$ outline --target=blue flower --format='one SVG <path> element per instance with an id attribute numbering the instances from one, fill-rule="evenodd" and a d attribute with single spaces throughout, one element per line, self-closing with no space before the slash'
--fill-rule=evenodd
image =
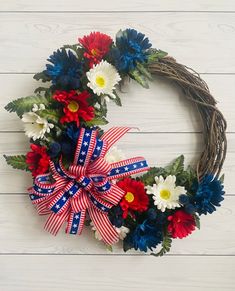
<path id="1" fill-rule="evenodd" d="M 57 141 L 50 144 L 48 153 L 51 158 L 54 158 L 62 156 L 60 155 L 66 156 L 69 160 L 73 158 L 74 156 L 75 151 L 80 130 L 81 129 L 77 128 L 75 124 L 71 124 L 67 127 L 66 131 L 60 137 Z"/>
<path id="2" fill-rule="evenodd" d="M 51 55 L 48 60 L 51 64 L 47 64 L 44 73 L 51 78 L 52 82 L 53 85 L 58 89 L 68 90 L 73 89 L 78 89 L 80 85 L 80 79 L 82 72 L 82 66 L 75 55 L 70 51 L 69 50 L 68 52 L 64 49 L 59 50 L 59 49 Z"/>
<path id="3" fill-rule="evenodd" d="M 194 202 L 196 210 L 200 215 L 203 214 L 212 213 L 216 210 L 215 206 L 219 207 L 220 205 L 221 207 L 220 202 L 224 200 L 224 196 L 223 198 L 224 193 L 223 186 L 219 180 L 211 175 L 205 175 L 202 180 L 198 185 L 196 193 L 194 197 Z"/>
<path id="4" fill-rule="evenodd" d="M 67 137 L 73 142 L 73 144 L 77 145 L 78 138 L 80 133 L 80 128 L 79 128 L 74 124 L 70 124 L 67 128 L 66 133 Z"/>
<path id="5" fill-rule="evenodd" d="M 159 225 L 149 220 L 144 220 L 142 224 L 137 225 L 135 229 L 130 232 L 125 239 L 125 244 L 127 244 L 129 249 L 130 248 L 134 248 L 136 250 L 147 252 L 148 249 L 152 250 L 162 241 L 163 237 L 161 225 Z"/>
<path id="6" fill-rule="evenodd" d="M 115 227 L 119 228 L 123 225 L 124 221 L 123 216 L 123 211 L 119 204 L 118 206 L 116 206 L 112 207 L 109 213 L 108 212 L 110 221 Z"/>
<path id="7" fill-rule="evenodd" d="M 121 29 L 116 36 L 116 47 L 112 49 L 111 53 L 114 60 L 115 66 L 119 71 L 124 72 L 128 72 L 136 68 L 137 63 L 143 63 L 147 61 L 148 49 L 152 46 L 149 41 L 149 39 L 145 37 L 145 35 L 133 29 L 127 29 L 123 31 Z"/>

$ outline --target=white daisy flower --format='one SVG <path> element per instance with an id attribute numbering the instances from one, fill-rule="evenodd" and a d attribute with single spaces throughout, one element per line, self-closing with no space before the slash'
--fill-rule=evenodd
<path id="1" fill-rule="evenodd" d="M 24 113 L 22 117 L 22 120 L 24 123 L 25 134 L 30 138 L 31 138 L 35 141 L 37 139 L 43 138 L 45 134 L 45 133 L 49 133 L 51 128 L 55 127 L 54 126 L 53 124 L 48 122 L 45 118 L 40 117 L 39 115 L 34 112 L 26 112 L 28 113 Z"/>
<path id="2" fill-rule="evenodd" d="M 116 228 L 116 232 L 117 231 L 119 235 L 119 239 L 122 240 L 124 240 L 127 235 L 130 231 L 130 229 L 124 226 L 119 227 L 121 228 Z"/>
<path id="3" fill-rule="evenodd" d="M 179 196 L 182 194 L 186 194 L 187 191 L 184 187 L 175 185 L 176 180 L 176 176 L 168 175 L 165 180 L 162 176 L 158 177 L 155 177 L 156 184 L 152 186 L 147 185 L 149 186 L 146 187 L 147 191 L 147 194 L 151 194 L 153 195 L 154 203 L 157 207 L 157 208 L 163 212 L 167 209 L 174 209 L 181 206 L 179 202 Z"/>
<path id="4" fill-rule="evenodd" d="M 113 89 L 114 91 L 115 87 L 121 79 L 119 74 L 114 66 L 110 64 L 106 61 L 101 61 L 100 63 L 96 65 L 87 72 L 86 74 L 89 81 L 87 85 L 89 87 L 93 90 L 93 92 L 99 96 L 102 95 L 108 95 L 114 98 L 116 97 L 113 93 Z"/>
<path id="5" fill-rule="evenodd" d="M 91 228 L 94 232 L 95 238 L 96 239 L 100 241 L 102 240 L 102 238 L 100 234 L 96 228 L 93 222 L 90 223 Z"/>
<path id="6" fill-rule="evenodd" d="M 114 147 L 111 148 L 106 154 L 104 158 L 106 162 L 111 163 L 117 162 L 122 160 L 126 159 L 126 158 L 124 154 L 121 150 L 114 146 Z"/>
<path id="7" fill-rule="evenodd" d="M 124 226 L 122 226 L 119 228 L 115 227 L 116 230 L 119 236 L 120 241 L 121 240 L 125 240 L 124 239 L 128 233 L 129 233 L 130 229 Z M 92 221 L 90 224 L 95 235 L 95 238 L 100 241 L 102 240 L 102 238 L 100 234 L 94 225 L 94 224 Z"/>

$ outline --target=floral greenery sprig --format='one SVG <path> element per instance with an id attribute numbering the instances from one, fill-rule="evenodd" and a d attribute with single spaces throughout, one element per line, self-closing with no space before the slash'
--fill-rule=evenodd
<path id="1" fill-rule="evenodd" d="M 109 36 L 97 31 L 78 39 L 78 43 L 71 45 L 66 45 L 56 51 L 49 57 L 45 69 L 33 77 L 46 85 L 36 88 L 35 95 L 16 99 L 5 106 L 6 110 L 17 114 L 24 124 L 25 133 L 30 139 L 30 151 L 25 155 L 5 156 L 6 162 L 14 168 L 32 172 L 33 179 L 50 171 L 50 163 L 62 159 L 64 166 L 72 164 L 79 135 L 81 128 L 91 128 L 96 127 L 102 133 L 99 127 L 107 123 L 107 102 L 111 100 L 121 107 L 121 101 L 118 95 L 118 87 L 125 78 L 132 78 L 144 87 L 148 89 L 148 82 L 152 80 L 150 69 L 151 64 L 155 64 L 167 56 L 166 52 L 153 48 L 147 37 L 143 34 L 133 29 L 127 29 L 118 31 L 115 41 Z M 123 243 L 124 252 L 133 249 L 145 252 L 150 250 L 154 256 L 161 256 L 170 251 L 173 239 L 184 238 L 200 227 L 200 216 L 204 214 L 213 213 L 223 200 L 223 177 L 219 180 L 208 173 L 199 182 L 194 168 L 189 167 L 185 170 L 183 154 L 167 167 L 154 167 L 141 177 L 129 177 L 117 180 L 115 185 L 122 190 L 124 194 L 118 204 L 109 210 L 108 215 L 110 221 Z M 105 162 L 111 164 L 124 159 L 124 154 L 116 148 L 111 148 L 105 156 Z M 102 237 L 94 225 L 87 219 L 86 224 L 91 226 L 96 238 L 101 241 Z M 160 250 L 155 250 L 161 246 Z"/>

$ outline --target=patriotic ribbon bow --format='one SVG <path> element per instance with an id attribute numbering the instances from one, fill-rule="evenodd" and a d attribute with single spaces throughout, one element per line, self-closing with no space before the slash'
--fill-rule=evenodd
<path id="1" fill-rule="evenodd" d="M 32 203 L 36 205 L 39 214 L 43 215 L 50 214 L 45 225 L 45 229 L 51 233 L 56 235 L 64 222 L 67 221 L 66 233 L 75 234 L 81 234 L 84 224 L 86 214 L 87 210 L 90 217 L 105 243 L 112 244 L 118 240 L 118 234 L 114 227 L 109 220 L 108 213 L 111 207 L 118 204 L 125 193 L 122 189 L 112 182 L 112 180 L 125 177 L 125 176 L 148 170 L 148 166 L 144 158 L 137 157 L 109 164 L 104 159 L 105 155 L 112 145 L 124 135 L 131 128 L 123 127 L 113 127 L 102 135 L 100 139 L 97 136 L 97 130 L 81 128 L 79 134 L 73 163 L 67 171 L 63 166 L 61 160 L 58 163 L 50 162 L 50 173 L 42 175 L 38 175 L 35 179 L 34 185 L 30 190 L 30 196 Z M 54 182 L 50 182 L 53 176 Z"/>

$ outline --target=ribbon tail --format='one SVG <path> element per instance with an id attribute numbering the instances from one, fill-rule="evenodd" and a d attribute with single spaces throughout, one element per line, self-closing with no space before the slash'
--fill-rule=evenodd
<path id="1" fill-rule="evenodd" d="M 119 236 L 115 228 L 111 223 L 106 212 L 102 212 L 94 207 L 90 207 L 88 210 L 90 217 L 95 227 L 101 236 L 103 241 L 108 245 L 112 245 L 119 241 Z"/>
<path id="2" fill-rule="evenodd" d="M 49 200 L 45 199 L 43 200 L 38 203 L 37 202 L 36 208 L 39 215 L 47 215 L 51 213 L 51 211 L 48 207 L 49 202 L 47 201 Z"/>
<path id="3" fill-rule="evenodd" d="M 114 179 L 118 179 L 135 174 L 143 172 L 149 170 L 149 167 L 146 161 L 143 157 L 134 157 L 136 158 L 132 158 L 113 163 L 111 165 L 111 170 L 109 174 L 108 175 L 108 179 L 110 180 Z"/>
<path id="4" fill-rule="evenodd" d="M 132 128 L 128 127 L 113 127 L 108 130 L 102 135 L 101 140 L 105 141 L 107 143 L 107 147 L 102 152 L 100 156 L 100 157 L 104 157 L 104 156 L 106 153 L 112 146 L 114 144 L 124 135 Z"/>
<path id="5" fill-rule="evenodd" d="M 82 210 L 81 212 L 75 213 L 72 211 L 69 216 L 68 223 L 66 229 L 66 233 L 72 234 L 76 234 L 80 235 L 82 232 L 84 225 L 85 218 L 86 214 L 86 210 Z"/>
<path id="6" fill-rule="evenodd" d="M 69 214 L 69 210 L 63 212 L 59 215 L 55 213 L 51 213 L 51 214 L 48 218 L 44 227 L 44 229 L 54 235 L 58 235 L 57 234 L 61 227 L 65 220 L 66 221 L 67 219 Z"/>

